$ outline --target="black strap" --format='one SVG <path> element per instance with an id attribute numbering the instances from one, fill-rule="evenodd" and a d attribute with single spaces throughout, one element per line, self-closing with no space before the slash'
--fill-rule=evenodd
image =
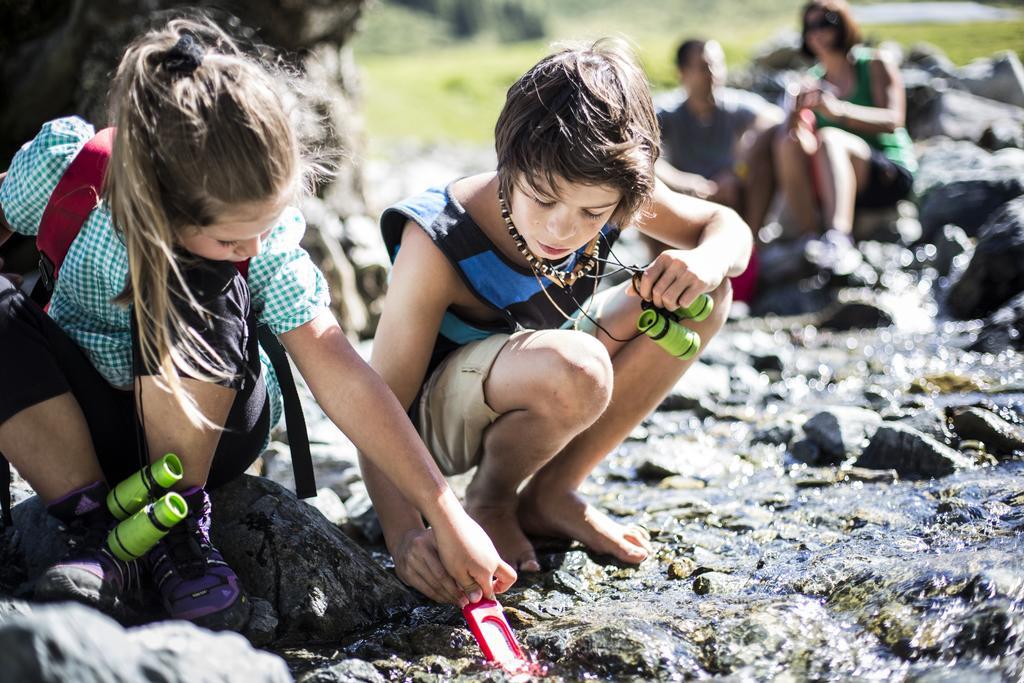
<path id="1" fill-rule="evenodd" d="M 299 498 L 311 498 L 317 496 L 317 491 L 308 435 L 301 405 L 291 369 L 284 348 L 268 326 L 261 325 L 257 328 L 259 342 L 270 358 L 283 396 L 285 418 L 295 482 L 296 494 Z"/>
<path id="2" fill-rule="evenodd" d="M 10 464 L 0 452 L 0 510 L 2 510 L 2 524 L 5 529 L 13 526 L 13 519 L 11 511 L 11 481 L 12 483 Z"/>

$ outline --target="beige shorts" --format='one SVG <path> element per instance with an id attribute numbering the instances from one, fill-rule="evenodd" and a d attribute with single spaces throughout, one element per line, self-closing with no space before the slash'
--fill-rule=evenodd
<path id="1" fill-rule="evenodd" d="M 499 353 L 510 338 L 509 334 L 495 334 L 482 340 L 468 343 L 450 354 L 432 374 L 424 385 L 418 407 L 418 426 L 420 435 L 429 449 L 443 474 L 449 476 L 467 471 L 478 463 L 482 452 L 483 433 L 499 416 L 486 402 L 484 395 L 484 384 Z"/>
<path id="2" fill-rule="evenodd" d="M 419 434 L 429 449 L 443 474 L 449 476 L 465 472 L 477 465 L 482 455 L 484 432 L 500 415 L 487 404 L 484 393 L 484 385 L 494 363 L 507 341 L 530 331 L 520 331 L 513 334 L 494 334 L 482 340 L 468 343 L 450 354 L 431 375 L 423 388 L 417 409 Z M 618 287 L 600 292 L 584 306 L 592 318 L 599 318 L 604 306 Z M 596 326 L 581 315 L 575 329 L 592 335 L 596 334 Z M 571 320 L 564 327 L 573 328 Z"/>

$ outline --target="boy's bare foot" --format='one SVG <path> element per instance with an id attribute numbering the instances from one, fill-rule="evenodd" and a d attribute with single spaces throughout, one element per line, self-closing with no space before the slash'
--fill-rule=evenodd
<path id="1" fill-rule="evenodd" d="M 532 535 L 555 537 L 567 537 L 579 541 L 596 553 L 611 555 L 625 563 L 638 564 L 648 557 L 651 551 L 648 532 L 640 526 L 619 524 L 589 504 L 573 491 L 552 492 L 537 490 L 529 485 L 521 494 L 518 512 L 522 530 Z"/>
<path id="2" fill-rule="evenodd" d="M 519 572 L 537 572 L 541 570 L 533 546 L 524 533 L 517 518 L 516 503 L 515 498 L 510 505 L 489 505 L 475 504 L 468 496 L 465 505 L 465 510 L 487 533 L 502 559 L 509 563 Z"/>

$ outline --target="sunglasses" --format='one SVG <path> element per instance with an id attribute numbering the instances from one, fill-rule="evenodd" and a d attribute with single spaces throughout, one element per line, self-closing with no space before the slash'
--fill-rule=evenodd
<path id="1" fill-rule="evenodd" d="M 840 26 L 841 20 L 836 12 L 828 11 L 822 17 L 816 21 L 806 21 L 804 27 L 804 31 L 808 32 L 816 30 L 834 28 Z"/>

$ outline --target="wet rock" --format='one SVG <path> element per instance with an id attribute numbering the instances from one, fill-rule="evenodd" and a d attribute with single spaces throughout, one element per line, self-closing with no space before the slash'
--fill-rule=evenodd
<path id="1" fill-rule="evenodd" d="M 751 435 L 751 443 L 756 444 L 761 443 L 776 446 L 786 446 L 791 442 L 795 434 L 795 429 L 791 424 L 785 423 L 781 423 L 759 428 Z"/>
<path id="2" fill-rule="evenodd" d="M 72 603 L 50 606 L 37 606 L 28 615 L 8 615 L 0 617 L 0 650 L 3 654 L 4 680 L 51 682 L 98 680 L 116 682 L 154 680 L 154 675 L 166 683 L 234 680 L 280 682 L 292 681 L 284 661 L 276 655 L 256 650 L 240 635 L 232 633 L 213 633 L 181 620 L 125 630 L 114 621 L 94 610 Z"/>
<path id="3" fill-rule="evenodd" d="M 961 468 L 971 467 L 971 461 L 956 451 L 909 427 L 897 424 L 884 424 L 878 428 L 860 457 L 856 462 L 856 466 L 874 469 L 895 469 L 903 478 L 924 478 L 945 476 Z"/>
<path id="4" fill-rule="evenodd" d="M 986 318 L 977 338 L 970 346 L 970 350 L 988 353 L 998 353 L 1009 349 L 1024 350 L 1024 292 L 1013 298 L 999 309 Z"/>
<path id="5" fill-rule="evenodd" d="M 968 256 L 973 253 L 974 245 L 964 231 L 958 226 L 949 224 L 942 227 L 941 232 L 933 239 L 936 250 L 931 262 L 937 273 L 942 276 L 948 275 L 964 254 Z"/>
<path id="6" fill-rule="evenodd" d="M 669 578 L 679 580 L 689 578 L 697 568 L 697 564 L 694 560 L 687 558 L 678 558 L 669 565 L 667 572 Z"/>
<path id="7" fill-rule="evenodd" d="M 954 224 L 962 228 L 968 236 L 975 236 L 992 212 L 1007 202 L 1024 193 L 1024 152 L 1010 149 L 991 154 L 971 143 L 940 139 L 927 145 L 919 159 L 920 167 L 915 183 L 915 191 L 919 199 L 923 239 L 930 242 L 946 224 Z"/>
<path id="8" fill-rule="evenodd" d="M 346 659 L 326 667 L 305 674 L 296 679 L 296 683 L 384 683 L 386 680 L 371 663 L 358 659 Z"/>
<path id="9" fill-rule="evenodd" d="M 917 410 L 900 416 L 895 422 L 912 428 L 924 434 L 933 438 L 947 446 L 954 447 L 956 438 L 948 429 L 947 422 L 944 414 L 934 410 Z"/>
<path id="10" fill-rule="evenodd" d="M 671 623 L 667 623 L 652 615 L 646 618 L 607 613 L 596 617 L 592 623 L 561 621 L 548 624 L 542 632 L 528 635 L 527 644 L 530 649 L 541 653 L 543 658 L 556 663 L 556 672 L 571 675 L 587 674 L 616 679 L 664 680 L 695 677 L 701 670 L 697 660 L 698 653 Z"/>
<path id="11" fill-rule="evenodd" d="M 1024 290 L 1024 269 L 1020 268 L 1024 260 L 1024 196 L 1009 202 L 990 218 L 980 230 L 977 246 L 967 269 L 949 291 L 948 300 L 949 310 L 960 319 L 981 318 L 991 313 Z"/>
<path id="12" fill-rule="evenodd" d="M 864 301 L 853 301 L 849 302 L 838 303 L 822 312 L 817 326 L 822 330 L 847 331 L 859 329 L 870 329 L 889 326 L 893 324 L 893 319 L 889 313 L 875 303 Z"/>
<path id="13" fill-rule="evenodd" d="M 696 594 L 701 595 L 721 595 L 734 594 L 743 590 L 747 584 L 747 580 L 733 575 L 717 572 L 708 572 L 698 575 L 693 583 L 693 589 Z"/>
<path id="14" fill-rule="evenodd" d="M 822 452 L 820 446 L 815 442 L 809 439 L 802 439 L 793 443 L 790 451 L 792 456 L 799 462 L 810 465 L 814 465 L 820 462 L 822 458 Z"/>
<path id="15" fill-rule="evenodd" d="M 803 430 L 809 440 L 819 447 L 820 453 L 817 460 L 810 462 L 803 460 L 809 464 L 838 464 L 848 459 L 854 459 L 860 456 L 867 442 L 882 423 L 881 417 L 873 411 L 854 407 L 838 406 L 819 412 L 804 423 Z"/>
<path id="16" fill-rule="evenodd" d="M 392 610 L 404 608 L 414 602 L 408 590 L 317 511 L 274 483 L 260 478 L 242 477 L 214 493 L 212 534 L 214 540 L 249 592 L 270 602 L 280 621 L 275 641 L 283 644 L 333 641 L 346 634 L 381 621 Z"/>
<path id="17" fill-rule="evenodd" d="M 727 397 L 730 393 L 729 372 L 728 368 L 709 365 L 703 362 L 696 362 L 685 373 L 665 398 L 660 406 L 660 410 L 690 410 L 702 405 L 702 401 Z"/>
<path id="18" fill-rule="evenodd" d="M 960 439 L 969 439 L 981 441 L 988 452 L 999 455 L 1008 456 L 1017 451 L 1024 451 L 1024 429 L 1005 420 L 987 410 L 972 407 L 953 409 L 951 419 L 953 427 Z"/>

